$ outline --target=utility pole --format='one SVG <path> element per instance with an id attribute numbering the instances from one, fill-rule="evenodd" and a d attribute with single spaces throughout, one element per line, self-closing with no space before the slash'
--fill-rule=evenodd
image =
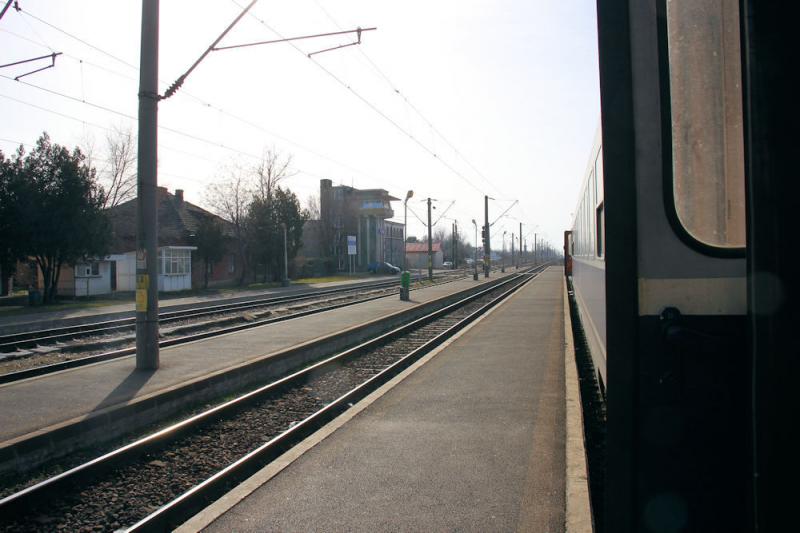
<path id="1" fill-rule="evenodd" d="M 484 242 L 484 277 L 488 279 L 490 272 L 491 251 L 490 242 L 490 228 L 488 208 L 489 197 L 485 194 L 485 222 L 484 229 L 485 233 Z"/>
<path id="2" fill-rule="evenodd" d="M 156 370 L 159 366 L 158 325 L 158 261 L 157 238 L 157 116 L 159 96 L 158 84 L 159 0 L 142 0 L 142 9 L 138 126 L 137 219 L 136 287 L 136 370 Z"/>
<path id="3" fill-rule="evenodd" d="M 537 235 L 538 234 L 534 233 L 534 247 L 533 251 L 534 267 L 537 263 Z"/>
<path id="4" fill-rule="evenodd" d="M 515 239 L 515 235 L 512 231 L 511 244 L 511 267 L 515 267 L 515 250 L 514 245 Z"/>
<path id="5" fill-rule="evenodd" d="M 431 199 L 429 196 L 427 199 L 427 211 L 428 219 L 427 217 L 428 235 L 428 277 L 429 281 L 433 281 L 433 270 L 432 247 L 432 236 Z"/>
<path id="6" fill-rule="evenodd" d="M 454 268 L 458 268 L 458 252 L 460 240 L 458 236 L 458 223 L 457 220 L 454 224 L 454 239 L 455 243 L 454 248 Z"/>
<path id="7" fill-rule="evenodd" d="M 522 260 L 522 244 L 523 240 L 522 231 L 522 222 L 520 222 L 519 225 L 519 239 L 518 243 L 519 245 L 518 262 L 517 267 L 518 269 L 521 264 Z"/>
<path id="8" fill-rule="evenodd" d="M 501 272 L 505 273 L 505 252 L 506 254 L 505 245 L 505 236 L 507 233 L 505 230 L 503 233 L 503 241 L 501 255 Z"/>
<path id="9" fill-rule="evenodd" d="M 407 204 L 409 199 L 413 197 L 413 190 L 409 190 L 405 198 L 404 203 L 404 214 L 403 237 L 403 271 L 407 271 L 407 255 L 406 251 L 407 231 Z"/>
<path id="10" fill-rule="evenodd" d="M 455 259 L 455 251 L 456 247 L 455 242 L 455 221 L 451 226 L 451 249 L 452 257 L 453 268 L 454 270 L 456 266 Z"/>

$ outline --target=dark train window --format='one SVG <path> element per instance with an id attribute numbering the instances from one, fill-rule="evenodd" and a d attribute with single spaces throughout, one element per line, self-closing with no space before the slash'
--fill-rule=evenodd
<path id="1" fill-rule="evenodd" d="M 737 0 L 666 0 L 666 24 L 672 155 L 672 188 L 676 213 L 681 225 L 697 242 L 716 248 L 740 248 L 745 245 L 744 160 L 739 6 Z"/>
<path id="2" fill-rule="evenodd" d="M 596 236 L 595 240 L 596 244 L 596 257 L 604 257 L 604 204 L 602 202 L 596 209 L 596 222 L 595 226 L 596 230 Z"/>

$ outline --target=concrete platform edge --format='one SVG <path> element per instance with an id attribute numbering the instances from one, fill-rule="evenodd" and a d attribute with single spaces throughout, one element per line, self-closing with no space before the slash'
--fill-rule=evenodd
<path id="1" fill-rule="evenodd" d="M 279 457 L 242 483 L 174 530 L 175 533 L 189 533 L 201 531 L 269 481 L 294 462 L 362 412 L 387 393 L 473 328 L 516 296 L 528 281 L 516 289 L 510 296 L 449 339 L 353 406 L 335 419 Z"/>
<path id="2" fill-rule="evenodd" d="M 594 529 L 589 495 L 588 476 L 583 427 L 582 407 L 573 340 L 572 329 L 566 279 L 563 280 L 565 343 L 564 349 L 566 414 L 566 455 L 565 500 L 566 504 L 565 517 L 565 533 L 592 533 Z"/>

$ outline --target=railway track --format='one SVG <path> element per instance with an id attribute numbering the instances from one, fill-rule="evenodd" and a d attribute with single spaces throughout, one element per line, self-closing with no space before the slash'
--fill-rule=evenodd
<path id="1" fill-rule="evenodd" d="M 517 290 L 536 274 L 524 273 L 512 277 L 444 308 L 260 388 L 198 414 L 36 484 L 19 490 L 0 501 L 0 514 L 8 518 L 2 526 L 2 531 L 82 531 L 94 530 L 164 531 L 175 526 L 342 412 Z"/>
<path id="2" fill-rule="evenodd" d="M 231 303 L 209 305 L 178 311 L 168 311 L 159 314 L 159 325 L 163 338 L 158 345 L 162 347 L 171 346 L 351 305 L 394 294 L 398 289 L 398 280 L 317 291 L 300 294 L 256 299 Z M 0 336 L 0 355 L 12 357 L 21 350 L 46 348 L 40 352 L 27 352 L 18 359 L 27 359 L 22 369 L 0 374 L 1 384 L 135 354 L 135 339 L 132 334 L 124 335 L 125 331 L 132 332 L 135 328 L 135 318 L 124 318 L 109 321 L 47 329 Z M 464 277 L 463 273 L 438 275 L 433 284 L 445 283 Z M 273 311 L 280 307 L 279 314 Z"/>

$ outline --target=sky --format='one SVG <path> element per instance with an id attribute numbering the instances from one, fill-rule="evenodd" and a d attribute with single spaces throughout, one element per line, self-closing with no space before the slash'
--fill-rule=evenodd
<path id="1" fill-rule="evenodd" d="M 424 235 L 425 198 L 435 198 L 433 220 L 449 233 L 453 220 L 474 240 L 471 220 L 483 221 L 484 194 L 489 196 L 490 222 L 512 208 L 492 226 L 493 248 L 500 249 L 503 231 L 518 233 L 520 221 L 528 244 L 535 234 L 559 249 L 563 231 L 570 226 L 600 112 L 595 0 L 259 0 L 219 46 L 377 26 L 377 30 L 362 33 L 362 44 L 307 57 L 307 53 L 354 41 L 347 35 L 213 52 L 196 69 L 175 96 L 159 103 L 158 182 L 170 190 L 183 189 L 186 200 L 207 207 L 206 187 L 225 178 L 231 168 L 250 168 L 267 148 L 292 158 L 293 175 L 284 182 L 303 202 L 318 192 L 321 177 L 360 188 L 383 188 L 402 200 L 410 189 L 408 235 Z M 0 150 L 10 155 L 21 142 L 29 150 L 44 130 L 54 142 L 70 147 L 94 143 L 94 157 L 100 159 L 107 132 L 114 129 L 136 129 L 141 2 L 132 0 L 19 0 L 20 12 L 10 8 L 0 22 L 0 65 L 59 51 L 55 67 L 14 81 L 14 77 L 48 64 L 49 60 L 0 69 Z M 160 3 L 159 77 L 161 93 L 197 59 L 244 7 L 246 0 L 165 0 Z M 394 202 L 395 220 L 403 222 L 403 202 Z"/>

